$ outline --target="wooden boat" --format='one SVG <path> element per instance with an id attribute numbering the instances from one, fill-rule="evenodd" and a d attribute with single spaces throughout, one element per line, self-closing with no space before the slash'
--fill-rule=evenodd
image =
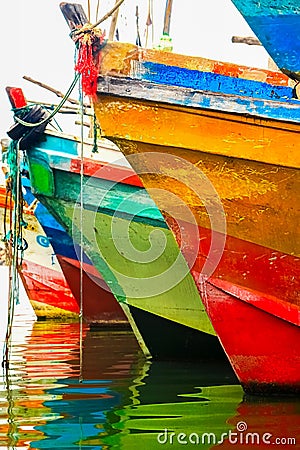
<path id="1" fill-rule="evenodd" d="M 300 3 L 296 0 L 285 0 L 273 2 L 266 0 L 232 0 L 233 4 L 236 6 L 260 41 L 281 70 L 295 80 L 300 80 L 300 38 L 299 34 L 300 22 Z"/>
<path id="2" fill-rule="evenodd" d="M 293 98 L 294 92 L 290 87 L 281 97 L 281 87 L 272 86 L 272 95 L 266 83 L 246 82 L 250 90 L 239 89 L 239 79 L 226 79 L 217 91 L 210 82 L 206 84 L 202 74 L 177 67 L 155 64 L 141 63 L 139 71 L 128 78 L 117 76 L 116 66 L 111 66 L 111 72 L 99 77 L 95 110 L 104 135 L 116 143 L 139 175 L 176 236 L 183 232 L 189 236 L 191 246 L 182 251 L 189 262 L 189 252 L 197 250 L 198 257 L 192 271 L 212 323 L 246 392 L 300 392 L 299 318 L 299 231 L 297 225 L 299 218 L 299 101 Z M 198 226 L 191 224 L 172 200 L 174 194 L 185 203 L 193 214 Z M 209 266 L 207 258 L 213 256 L 210 248 L 213 237 L 220 239 L 214 251 L 221 254 Z M 173 195 L 167 199 L 155 190 L 158 186 Z M 201 240 L 193 239 L 197 230 Z"/>
<path id="3" fill-rule="evenodd" d="M 105 289 L 112 292 L 122 306 L 145 353 L 155 358 L 206 358 L 217 357 L 223 359 L 224 355 L 209 321 L 187 266 L 172 235 L 169 231 L 160 213 L 144 189 L 139 179 L 116 146 L 107 141 L 99 142 L 99 155 L 93 152 L 95 143 L 90 140 L 81 144 L 77 137 L 48 131 L 40 133 L 36 132 L 25 145 L 22 137 L 19 145 L 27 149 L 31 185 L 34 193 L 67 231 L 75 243 L 83 245 L 87 258 L 83 260 L 84 274 Z M 82 236 L 78 236 L 78 230 L 73 230 L 69 215 L 69 208 L 78 209 L 78 197 L 81 186 L 80 176 L 82 163 L 85 177 L 95 177 L 95 186 L 86 186 L 93 191 L 83 212 L 83 222 L 86 223 L 92 212 L 97 216 L 97 205 L 108 186 L 112 186 L 112 194 L 108 193 L 108 205 L 99 206 L 100 230 L 104 229 L 107 240 L 103 245 L 116 261 L 114 271 L 106 262 L 107 256 L 103 258 L 101 246 L 95 243 L 91 244 L 84 239 L 85 227 Z M 114 238 L 108 228 L 112 216 L 114 221 L 120 213 L 120 227 L 125 224 L 131 227 L 131 219 L 133 224 L 133 233 L 138 232 L 134 243 L 141 252 L 138 256 L 145 254 L 147 259 L 142 264 L 129 260 L 121 253 L 121 258 L 118 257 L 118 248 L 114 249 Z M 155 264 L 151 259 L 147 260 L 148 234 L 156 252 L 164 254 L 158 262 L 158 269 L 154 268 Z M 26 103 L 23 94 L 18 88 L 8 89 L 11 101 L 18 105 Z M 25 125 L 18 126 L 17 122 L 11 129 L 15 137 L 27 136 Z M 150 268 L 158 277 L 153 276 L 148 285 L 150 292 L 147 298 L 147 287 L 142 276 Z M 178 306 L 183 293 L 189 292 L 189 303 L 183 308 Z M 157 226 L 167 241 L 166 249 L 164 242 L 152 235 Z M 118 272 L 118 268 L 129 273 L 133 267 L 135 279 Z M 128 242 L 126 230 L 119 229 L 124 242 Z M 132 221 L 132 215 L 139 206 L 142 211 Z M 174 257 L 179 273 L 175 272 L 172 266 Z M 77 155 L 80 153 L 91 156 L 82 160 Z M 180 320 L 177 316 L 182 308 L 185 313 Z M 60 258 L 63 263 L 70 263 L 70 258 Z M 33 105 L 33 114 L 38 123 L 36 108 Z M 121 201 L 130 202 L 121 206 L 121 214 L 118 208 Z M 158 326 L 164 331 L 163 336 L 156 331 Z M 56 181 L 56 175 L 66 178 L 62 181 Z M 158 283 L 154 290 L 151 284 L 153 279 Z M 30 112 L 26 110 L 27 120 L 31 120 Z M 22 109 L 17 109 L 15 114 L 22 113 Z M 44 116 L 44 111 L 39 111 L 40 116 Z M 63 189 L 58 194 L 58 185 Z M 78 251 L 77 260 L 81 256 Z"/>
<path id="4" fill-rule="evenodd" d="M 20 144 L 27 152 L 31 184 L 35 194 L 48 209 L 53 216 L 64 226 L 77 245 L 82 243 L 88 259 L 82 261 L 86 277 L 113 293 L 125 310 L 130 322 L 145 353 L 157 358 L 181 357 L 188 358 L 194 356 L 202 358 L 225 357 L 206 314 L 188 268 L 172 235 L 169 231 L 161 215 L 142 186 L 140 181 L 118 149 L 108 141 L 100 144 L 98 161 L 92 151 L 93 147 L 92 142 L 84 143 L 82 151 L 84 155 L 93 155 L 93 159 L 84 157 L 82 161 L 78 156 L 80 144 L 78 139 L 59 133 L 46 131 L 25 144 L 21 139 Z M 130 233 L 137 233 L 136 237 L 130 236 L 138 247 L 137 254 L 144 251 L 147 259 L 141 263 L 128 260 L 114 248 L 114 239 L 109 230 L 111 218 L 121 227 L 128 224 Z M 85 177 L 95 181 L 95 186 L 86 185 L 89 193 L 85 201 L 83 212 L 84 225 L 83 234 L 80 238 L 77 229 L 72 228 L 73 219 L 76 221 L 76 209 L 80 187 L 80 176 L 82 163 Z M 98 248 L 98 242 L 89 242 L 90 237 L 85 235 L 87 220 L 92 226 L 93 213 L 98 221 L 96 228 L 106 239 L 102 243 L 105 252 L 111 253 L 114 265 L 116 260 L 127 275 L 118 272 L 119 266 L 111 267 L 106 261 L 108 256 L 102 254 L 102 247 Z M 165 252 L 158 262 L 158 268 L 151 258 L 147 260 L 148 235 L 158 228 L 167 241 L 165 250 L 164 242 L 154 236 L 153 243 L 160 258 L 160 244 Z M 147 293 L 142 278 L 147 270 L 153 270 L 153 279 L 158 283 L 155 289 L 149 284 Z M 190 297 L 182 318 L 178 319 L 181 309 L 178 301 L 187 291 Z M 65 269 L 66 264 L 78 266 L 78 262 L 70 261 L 69 256 L 60 259 Z M 16 125 L 12 129 L 14 135 L 22 136 L 23 130 Z M 108 200 L 103 199 L 105 205 L 96 206 L 108 188 Z M 180 274 L 172 272 L 172 264 L 174 258 Z M 157 334 L 156 329 L 158 325 L 164 330 L 164 338 Z M 120 229 L 125 245 L 128 238 L 125 230 Z M 19 93 L 12 90 L 10 96 L 17 97 Z M 70 208 L 74 210 L 74 218 L 70 218 Z M 167 272 L 167 265 L 171 265 L 171 273 Z M 129 271 L 132 267 L 134 271 L 132 278 Z M 131 216 L 137 211 L 137 220 Z M 94 294 L 89 301 L 96 302 Z M 122 205 L 121 201 L 128 202 L 127 206 Z M 63 180 L 57 181 L 61 175 Z M 76 282 L 79 284 L 79 275 Z"/>
<path id="5" fill-rule="evenodd" d="M 100 160 L 84 157 L 83 162 L 84 175 L 83 208 L 83 229 L 81 234 L 78 219 L 80 215 L 78 200 L 80 193 L 80 166 L 82 161 L 79 157 L 57 151 L 57 145 L 52 151 L 45 132 L 43 141 L 27 150 L 30 178 L 34 194 L 49 211 L 64 227 L 70 236 L 78 243 L 82 242 L 85 253 L 108 285 L 111 291 L 125 310 L 131 324 L 145 353 L 157 358 L 206 358 L 217 357 L 224 358 L 221 348 L 202 305 L 200 297 L 188 267 L 178 248 L 177 244 L 159 211 L 142 186 L 140 181 L 119 151 L 115 148 L 100 150 L 99 156 Z M 71 141 L 63 143 L 63 147 L 74 146 L 74 139 L 60 134 L 60 141 Z M 94 272 L 88 263 L 83 266 L 88 275 Z"/>
<path id="6" fill-rule="evenodd" d="M 30 182 L 26 174 L 27 171 L 25 166 L 22 179 L 23 195 L 24 199 L 30 207 L 31 214 L 35 215 L 45 234 L 45 241 L 49 244 L 51 243 L 51 250 L 63 273 L 65 279 L 64 282 L 71 291 L 76 301 L 76 311 L 79 312 L 82 304 L 82 309 L 83 319 L 90 324 L 113 327 L 128 327 L 129 323 L 123 311 L 99 273 L 93 267 L 87 257 L 83 254 L 85 270 L 81 273 L 78 258 L 80 254 L 80 248 L 76 249 L 73 241 L 61 226 L 41 203 L 39 203 L 32 193 Z M 60 134 L 54 131 L 48 131 L 48 133 L 41 137 L 40 133 L 35 133 L 35 138 L 33 141 L 36 145 L 41 146 L 44 150 L 51 149 L 57 152 L 65 152 L 76 155 L 80 153 L 80 146 L 79 141 L 75 137 L 67 139 L 63 139 Z M 22 108 L 27 105 L 23 92 L 20 88 L 8 88 L 7 92 L 13 107 L 18 111 L 22 111 Z M 51 296 L 52 303 L 56 300 L 56 296 Z M 62 283 L 57 283 L 57 291 Z M 107 140 L 107 146 L 113 146 Z M 17 129 L 16 124 L 11 128 Z M 41 116 L 45 112 L 41 109 Z M 93 148 L 91 142 L 89 147 Z M 30 111 L 27 112 L 30 118 Z M 104 289 L 100 286 L 105 285 Z"/>
<path id="7" fill-rule="evenodd" d="M 75 248 L 74 242 L 64 229 L 39 201 L 34 208 L 34 213 L 51 244 L 63 273 L 66 280 L 76 300 L 79 310 L 82 301 L 83 316 L 84 321 L 94 326 L 117 327 L 125 327 L 129 326 L 128 320 L 118 302 L 116 301 L 109 288 L 100 275 L 92 265 L 88 259 L 84 254 L 84 269 L 82 275 L 82 300 L 81 297 L 81 282 L 80 263 L 78 259 L 80 255 L 80 248 Z M 26 190 L 23 198 L 30 203 L 36 200 L 31 191 L 29 180 L 22 182 Z M 102 284 L 105 288 L 101 288 Z"/>
<path id="8" fill-rule="evenodd" d="M 27 209 L 24 216 L 27 226 L 24 230 L 24 238 L 27 248 L 24 252 L 24 258 L 20 271 L 20 275 L 29 298 L 36 314 L 38 318 L 74 318 L 78 317 L 79 310 L 78 305 L 64 277 L 51 245 L 41 226 L 30 209 Z M 4 183 L 0 187 L 0 209 L 1 239 L 5 238 L 4 228 L 6 219 L 6 230 L 9 231 L 9 217 L 11 204 L 7 209 L 7 213 L 5 216 L 6 200 L 6 189 Z"/>
<path id="9" fill-rule="evenodd" d="M 209 316 L 236 373 L 246 393 L 300 393 L 299 314 L 299 256 L 297 220 L 299 216 L 299 161 L 297 149 L 299 142 L 299 102 L 294 89 L 287 87 L 284 92 L 279 84 L 242 79 L 184 67 L 185 56 L 156 53 L 152 62 L 145 60 L 143 49 L 135 48 L 128 51 L 128 44 L 108 43 L 101 51 L 101 64 L 94 107 L 104 136 L 116 143 L 139 175 L 179 242 L 182 235 L 188 236 L 189 244 L 181 250 L 189 262 L 191 253 L 196 251 L 198 256 L 191 269 Z M 193 224 L 178 202 L 185 203 L 197 222 Z M 257 73 L 248 68 L 247 73 Z"/>

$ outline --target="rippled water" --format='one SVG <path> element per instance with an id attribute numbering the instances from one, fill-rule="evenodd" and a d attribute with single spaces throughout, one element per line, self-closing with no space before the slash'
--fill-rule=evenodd
<path id="1" fill-rule="evenodd" d="M 170 362 L 150 362 L 145 360 L 131 332 L 119 331 L 91 331 L 84 326 L 81 341 L 79 323 L 35 322 L 26 316 L 20 316 L 15 324 L 9 369 L 0 380 L 0 449 L 103 449 L 149 450 L 163 448 L 266 448 L 263 438 L 272 444 L 277 438 L 282 439 L 276 448 L 300 448 L 300 406 L 296 399 L 246 399 L 229 366 L 215 363 L 201 364 Z M 288 443 L 283 438 L 297 439 L 298 444 Z"/>

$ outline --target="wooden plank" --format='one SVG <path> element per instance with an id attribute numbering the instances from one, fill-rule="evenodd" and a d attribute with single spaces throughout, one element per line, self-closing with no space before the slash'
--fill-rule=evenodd
<path id="1" fill-rule="evenodd" d="M 83 8 L 81 4 L 74 4 L 65 2 L 61 2 L 63 3 L 60 3 L 60 8 L 65 19 L 71 31 L 72 30 L 80 28 L 87 23 L 88 23 L 88 19 Z"/>
<path id="2" fill-rule="evenodd" d="M 260 41 L 255 37 L 254 37 L 232 36 L 232 43 L 240 43 L 249 45 L 253 45 L 260 46 L 262 45 Z"/>

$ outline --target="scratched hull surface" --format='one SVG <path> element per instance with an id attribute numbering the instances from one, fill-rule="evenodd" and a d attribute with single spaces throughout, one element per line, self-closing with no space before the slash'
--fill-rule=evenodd
<path id="1" fill-rule="evenodd" d="M 211 346 L 211 352 L 222 356 L 222 351 L 217 340 L 211 338 L 214 333 L 203 307 L 201 299 L 185 261 L 178 249 L 178 245 L 160 213 L 144 189 L 136 185 L 138 180 L 131 168 L 111 165 L 109 169 L 102 163 L 93 162 L 94 177 L 84 176 L 83 225 L 83 236 L 80 231 L 79 208 L 74 205 L 78 201 L 80 190 L 80 175 L 70 169 L 73 159 L 66 156 L 48 155 L 48 170 L 49 180 L 47 188 L 43 180 L 39 182 L 39 173 L 45 170 L 45 160 L 42 152 L 36 149 L 28 151 L 30 174 L 35 194 L 64 227 L 78 244 L 82 238 L 85 252 L 121 304 L 130 308 L 136 308 L 165 319 L 166 326 L 169 321 L 177 323 L 183 326 L 182 336 L 189 332 L 190 327 L 199 334 L 207 335 Z M 158 357 L 165 352 L 165 341 L 169 340 L 168 333 L 160 333 L 161 339 L 153 353 Z M 200 341 L 196 338 L 189 341 L 198 357 L 203 356 L 200 348 L 195 349 Z M 132 321 L 143 336 L 142 322 L 137 315 L 138 322 Z M 84 167 L 90 176 L 91 163 L 85 158 Z M 157 329 L 152 327 L 151 334 L 157 334 Z M 116 183 L 118 177 L 124 182 Z M 149 235 L 151 245 L 149 254 Z M 153 345 L 154 340 L 149 336 Z M 187 356 L 181 353 L 180 357 Z"/>
<path id="2" fill-rule="evenodd" d="M 299 34 L 300 20 L 300 6 L 297 0 L 270 1 L 266 0 L 231 0 L 241 13 L 253 31 L 279 67 L 283 72 L 296 79 L 300 80 L 300 38 Z"/>
<path id="3" fill-rule="evenodd" d="M 270 348 L 260 351 L 260 333 L 254 334 L 249 348 L 248 332 L 253 326 L 251 310 L 257 308 L 274 317 L 273 331 L 286 328 L 290 330 L 285 346 L 294 348 L 299 336 L 299 231 L 296 225 L 299 221 L 299 163 L 298 154 L 299 142 L 299 101 L 292 98 L 291 92 L 272 100 L 264 88 L 232 97 L 232 93 L 220 94 L 208 78 L 175 68 L 183 75 L 173 82 L 169 72 L 160 65 L 143 65 L 143 69 L 129 78 L 113 77 L 106 66 L 106 76 L 98 78 L 98 101 L 95 102 L 95 111 L 105 137 L 112 139 L 126 156 L 161 211 L 179 243 L 182 235 L 187 235 L 189 243 L 182 251 L 188 262 L 192 253 L 197 252 L 198 257 L 192 267 L 192 273 L 202 295 L 206 295 L 206 307 L 212 322 L 216 321 L 219 336 L 235 370 L 246 390 L 267 390 L 277 383 L 278 391 L 299 392 L 300 356 L 298 350 L 290 355 L 292 363 L 286 361 L 279 369 L 277 362 L 283 354 L 283 348 L 276 348 L 270 337 Z M 239 311 L 241 301 L 246 312 L 244 319 L 246 326 L 228 335 L 226 329 L 216 320 L 217 312 L 209 306 L 218 303 L 217 311 L 222 312 L 227 299 L 234 303 L 233 311 Z M 203 287 L 203 268 L 210 254 L 212 239 L 217 233 L 225 248 L 211 275 L 218 281 L 214 286 L 214 293 Z M 196 223 L 191 223 L 182 212 L 177 199 L 181 199 L 194 216 Z M 222 216 L 223 209 L 226 226 L 222 229 L 212 226 L 211 217 Z M 253 357 L 252 369 L 242 370 L 240 362 Z M 258 321 L 261 332 L 267 322 L 263 313 Z M 206 180 L 214 189 L 214 196 L 208 197 Z M 224 81 L 226 86 L 238 86 L 237 80 Z M 261 362 L 263 358 L 272 369 L 271 373 Z M 162 195 L 161 189 L 173 195 Z M 215 202 L 213 211 L 208 202 Z M 260 107 L 265 110 L 261 115 Z M 236 354 L 240 359 L 237 364 Z"/>
<path id="4" fill-rule="evenodd" d="M 79 310 L 77 303 L 64 277 L 49 241 L 42 228 L 31 211 L 28 211 L 24 216 L 27 226 L 24 230 L 24 237 L 28 245 L 24 253 L 24 260 L 21 267 L 20 274 L 37 316 L 41 318 L 48 318 L 77 317 Z M 0 221 L 2 225 L 1 233 L 4 238 L 5 197 L 6 195 L 4 187 L 0 188 Z M 6 230 L 9 231 L 9 209 L 6 215 Z"/>

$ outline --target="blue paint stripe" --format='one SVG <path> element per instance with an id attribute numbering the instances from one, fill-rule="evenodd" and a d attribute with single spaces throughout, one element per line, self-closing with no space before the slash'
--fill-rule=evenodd
<path id="1" fill-rule="evenodd" d="M 46 236 L 50 241 L 50 242 L 55 254 L 77 260 L 77 255 L 81 254 L 79 249 L 75 250 L 74 243 L 71 238 L 60 224 L 56 220 L 44 206 L 39 202 L 37 206 L 34 211 L 35 216 L 42 227 Z M 22 178 L 22 184 L 25 188 L 24 199 L 29 205 L 35 198 L 31 191 L 29 180 Z M 85 254 L 83 254 L 83 259 L 84 263 L 92 264 Z"/>
<path id="2" fill-rule="evenodd" d="M 63 139 L 59 136 L 49 135 L 51 134 L 45 134 L 45 139 L 37 144 L 35 148 L 43 150 L 60 152 L 65 153 L 69 155 L 78 155 L 78 142 L 64 137 Z"/>
<path id="3" fill-rule="evenodd" d="M 281 101 L 292 100 L 293 92 L 292 88 L 285 86 L 276 86 L 268 83 L 232 77 L 224 75 L 209 72 L 205 72 L 149 62 L 140 62 L 140 72 L 134 75 L 135 78 L 161 84 L 184 87 L 194 89 L 200 91 L 204 91 L 215 92 L 225 94 L 232 94 L 240 96 Z"/>

